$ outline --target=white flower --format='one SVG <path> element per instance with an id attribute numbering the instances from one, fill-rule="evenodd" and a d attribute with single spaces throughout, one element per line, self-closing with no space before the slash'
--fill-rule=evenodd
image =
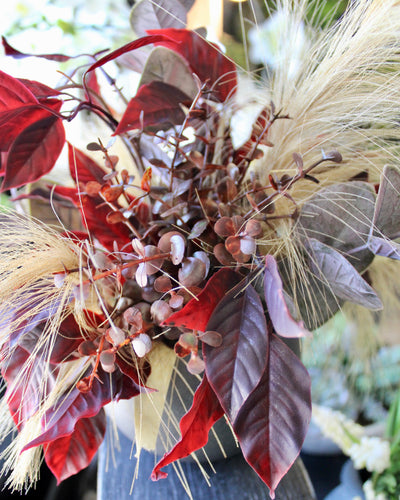
<path id="1" fill-rule="evenodd" d="M 285 11 L 281 10 L 274 13 L 262 24 L 255 27 L 249 30 L 250 52 L 250 59 L 255 63 L 260 63 L 275 70 L 284 66 L 288 78 L 294 77 L 298 72 L 309 46 L 309 41 L 306 34 L 304 22 L 298 19 L 289 17 Z"/>
<path id="2" fill-rule="evenodd" d="M 354 443 L 349 450 L 349 454 L 353 462 L 356 469 L 366 468 L 370 472 L 376 472 L 380 473 L 390 466 L 390 449 L 389 442 L 377 437 L 373 437 L 363 436 L 359 443 Z"/>
<path id="3" fill-rule="evenodd" d="M 313 411 L 312 416 L 314 421 L 320 428 L 324 435 L 329 438 L 341 448 L 344 453 L 348 455 L 352 446 L 361 439 L 364 433 L 363 427 L 357 424 L 343 415 L 341 412 L 335 411 L 329 408 L 316 405 L 313 405 Z"/>
<path id="4" fill-rule="evenodd" d="M 387 499 L 386 495 L 382 493 L 376 494 L 374 490 L 373 485 L 371 480 L 367 480 L 363 485 L 363 489 L 365 497 L 365 500 L 387 500 Z"/>

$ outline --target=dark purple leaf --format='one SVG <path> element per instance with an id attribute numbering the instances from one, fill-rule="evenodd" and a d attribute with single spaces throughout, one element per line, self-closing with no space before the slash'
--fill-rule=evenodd
<path id="1" fill-rule="evenodd" d="M 400 174 L 397 168 L 386 166 L 381 176 L 380 185 L 376 201 L 374 217 L 373 218 L 373 228 L 375 236 L 385 236 L 389 238 L 395 238 L 400 236 Z"/>
<path id="2" fill-rule="evenodd" d="M 270 489 L 272 499 L 274 492 L 279 482 L 289 469 L 299 454 L 308 429 L 311 416 L 311 384 L 309 374 L 298 358 L 293 353 L 279 338 L 271 333 L 270 337 L 266 368 L 257 386 L 244 403 L 233 425 L 235 433 L 239 440 L 244 457 Z"/>
<path id="3" fill-rule="evenodd" d="M 346 258 L 337 251 L 315 239 L 311 238 L 308 243 L 311 249 L 310 262 L 310 267 L 312 271 L 324 281 L 331 289 L 334 294 L 340 298 L 360 305 L 372 310 L 381 310 L 383 306 L 381 301 L 372 288 L 360 275 L 358 272 Z"/>
<path id="4" fill-rule="evenodd" d="M 155 125 L 159 129 L 161 124 L 169 127 L 173 125 L 182 123 L 185 117 L 181 105 L 191 106 L 191 99 L 177 88 L 162 82 L 154 81 L 139 88 L 135 97 L 131 99 L 121 120 L 114 134 L 117 135 L 133 129 L 140 129 Z"/>
<path id="5" fill-rule="evenodd" d="M 193 397 L 193 403 L 190 409 L 182 418 L 180 422 L 180 426 L 181 438 L 175 446 L 167 453 L 163 457 L 157 464 L 154 469 L 151 476 L 154 481 L 160 479 L 164 478 L 168 475 L 159 469 L 175 461 L 188 456 L 193 452 L 201 448 L 207 444 L 209 431 L 216 421 L 222 417 L 224 412 L 205 375 L 201 383 L 197 389 Z"/>
<path id="6" fill-rule="evenodd" d="M 224 410 L 233 423 L 238 413 L 251 392 L 255 389 L 265 369 L 267 358 L 268 335 L 264 310 L 259 296 L 251 285 L 247 285 L 242 292 L 237 288 L 229 292 L 219 303 L 212 314 L 206 328 L 207 331 L 217 331 L 222 337 L 221 346 L 213 347 L 203 343 L 203 353 L 206 366 L 206 372 L 208 379 Z"/>
<path id="7" fill-rule="evenodd" d="M 277 263 L 273 256 L 267 255 L 265 260 L 264 283 L 264 292 L 269 316 L 276 332 L 282 336 L 292 338 L 303 337 L 311 335 L 309 331 L 304 326 L 302 322 L 295 321 L 289 311 L 286 301 L 281 278 L 279 274 Z"/>
<path id="8" fill-rule="evenodd" d="M 73 431 L 70 435 L 59 438 L 44 446 L 44 456 L 47 465 L 57 479 L 57 484 L 87 467 L 92 460 L 104 438 L 106 427 L 106 416 L 103 408 L 95 417 L 79 419 Z"/>
<path id="9" fill-rule="evenodd" d="M 5 55 L 10 56 L 17 59 L 20 59 L 28 57 L 37 57 L 42 58 L 53 61 L 60 62 L 65 62 L 69 60 L 74 57 L 58 54 L 36 54 L 24 53 L 19 51 L 14 48 L 9 44 L 4 36 L 2 36 L 2 43 L 5 51 Z"/>

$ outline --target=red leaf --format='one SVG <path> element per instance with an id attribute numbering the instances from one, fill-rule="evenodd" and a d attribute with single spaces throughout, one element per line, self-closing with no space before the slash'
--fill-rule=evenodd
<path id="1" fill-rule="evenodd" d="M 37 57 L 42 58 L 53 61 L 60 62 L 65 62 L 69 60 L 74 57 L 58 54 L 36 54 L 24 53 L 19 51 L 14 48 L 9 44 L 4 36 L 2 36 L 2 43 L 5 51 L 5 55 L 10 56 L 17 59 L 20 59 L 28 57 Z"/>
<path id="2" fill-rule="evenodd" d="M 48 117 L 49 117 L 49 112 L 45 110 L 38 104 L 28 104 L 5 111 L 0 112 L 0 151 L 8 151 L 13 141 L 28 127 Z"/>
<path id="3" fill-rule="evenodd" d="M 311 407 L 310 378 L 307 371 L 300 361 L 288 347 L 275 335 L 271 334 L 267 359 L 267 367 L 258 385 L 243 405 L 233 425 L 234 430 L 239 440 L 244 457 L 270 489 L 271 498 L 274 498 L 274 492 L 278 484 L 298 456 L 307 431 L 311 416 Z"/>
<path id="4" fill-rule="evenodd" d="M 120 249 L 131 242 L 130 232 L 127 226 L 122 223 L 110 224 L 107 221 L 107 216 L 111 209 L 104 204 L 103 200 L 99 197 L 93 198 L 81 193 L 77 189 L 62 186 L 57 186 L 53 189 L 55 193 L 70 200 L 80 209 L 83 223 L 87 229 L 88 233 L 95 237 L 107 250 L 114 251 L 114 241 L 118 242 Z"/>
<path id="5" fill-rule="evenodd" d="M 241 280 L 240 275 L 227 268 L 223 268 L 213 275 L 202 290 L 197 297 L 190 300 L 183 309 L 171 315 L 167 320 L 163 322 L 163 326 L 174 326 L 187 328 L 205 332 L 210 318 L 218 303 L 222 300 L 226 293 L 238 284 Z"/>
<path id="6" fill-rule="evenodd" d="M 90 72 L 97 68 L 102 66 L 107 63 L 126 53 L 144 46 L 163 40 L 167 40 L 170 38 L 165 35 L 155 35 L 153 36 L 149 36 L 143 37 L 128 43 L 121 47 L 104 56 L 89 67 L 85 74 L 85 77 Z"/>
<path id="7" fill-rule="evenodd" d="M 12 77 L 1 71 L 0 72 L 0 111 L 4 111 L 19 107 L 25 104 L 38 104 L 38 101 L 30 90 L 22 83 L 17 79 Z"/>
<path id="8" fill-rule="evenodd" d="M 61 92 L 50 87 L 40 82 L 32 80 L 24 79 L 20 78 L 19 80 L 25 87 L 31 91 L 36 98 L 40 101 L 47 100 L 49 97 L 53 97 L 61 95 Z"/>
<path id="9" fill-rule="evenodd" d="M 87 184 L 85 183 L 92 181 L 96 181 L 102 184 L 104 182 L 103 178 L 106 173 L 96 162 L 80 150 L 68 143 L 68 151 L 69 167 L 71 175 L 76 184 L 81 183 Z"/>
<path id="10" fill-rule="evenodd" d="M 202 83 L 209 81 L 209 86 L 213 91 L 214 97 L 221 102 L 223 102 L 234 94 L 237 84 L 237 74 L 235 64 L 225 56 L 217 46 L 205 40 L 198 34 L 190 30 L 168 28 L 170 29 L 148 30 L 148 33 L 153 36 L 161 35 L 165 38 L 159 41 L 155 41 L 155 45 L 161 45 L 175 51 L 186 59 L 194 73 L 198 75 Z"/>
<path id="11" fill-rule="evenodd" d="M 265 261 L 264 287 L 265 297 L 269 315 L 275 330 L 281 336 L 289 338 L 295 338 L 309 336 L 312 334 L 304 327 L 303 322 L 296 322 L 292 317 L 287 306 L 284 294 L 282 282 L 276 261 L 273 256 L 267 254 Z"/>
<path id="12" fill-rule="evenodd" d="M 61 438 L 57 439 L 44 447 L 44 455 L 46 463 L 57 479 L 57 484 L 69 477 L 77 473 L 88 466 L 92 460 L 104 438 L 106 427 L 106 418 L 104 410 L 101 410 L 95 417 L 82 419 L 78 421 L 72 434 Z"/>
<path id="13" fill-rule="evenodd" d="M 203 352 L 207 377 L 225 412 L 229 418 L 233 422 L 244 403 L 259 382 L 266 366 L 268 349 L 268 334 L 264 310 L 259 296 L 251 285 L 247 285 L 242 292 L 236 288 L 220 301 L 212 315 L 206 329 L 218 332 L 222 337 L 222 344 L 216 348 L 203 343 Z"/>
<path id="14" fill-rule="evenodd" d="M 61 120 L 53 115 L 49 116 L 33 123 L 25 129 L 18 136 L 12 144 L 6 156 L 5 167 L 5 174 L 1 188 L 2 191 L 12 188 L 21 186 L 36 181 L 51 170 L 60 154 L 65 142 L 65 131 Z"/>
<path id="15" fill-rule="evenodd" d="M 201 448 L 207 444 L 209 431 L 216 421 L 222 417 L 224 412 L 205 375 L 201 383 L 194 394 L 192 407 L 189 410 L 182 418 L 180 422 L 180 426 L 181 438 L 175 446 L 167 453 L 163 457 L 157 464 L 154 469 L 151 476 L 152 480 L 155 481 L 166 477 L 167 474 L 159 469 L 179 459 L 186 457 L 191 453 Z"/>
<path id="16" fill-rule="evenodd" d="M 169 125 L 179 124 L 183 122 L 185 115 L 181 107 L 181 103 L 190 106 L 191 100 L 188 96 L 177 88 L 161 81 L 154 81 L 140 87 L 135 97 L 130 101 L 124 114 L 114 134 L 117 135 L 133 129 L 140 129 L 154 125 L 159 125 L 167 123 Z"/>

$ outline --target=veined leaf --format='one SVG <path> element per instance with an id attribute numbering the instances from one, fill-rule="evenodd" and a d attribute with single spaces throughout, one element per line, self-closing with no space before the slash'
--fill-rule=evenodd
<path id="1" fill-rule="evenodd" d="M 60 154 L 65 142 L 65 132 L 61 119 L 49 114 L 47 117 L 33 123 L 21 132 L 12 144 L 6 155 L 5 166 L 5 173 L 1 187 L 2 191 L 15 187 L 19 187 L 35 181 L 39 179 L 51 170 Z"/>
<path id="2" fill-rule="evenodd" d="M 389 238 L 395 238 L 400 236 L 400 172 L 394 167 L 385 166 L 381 176 L 380 184 L 375 206 L 375 210 L 373 218 L 373 231 L 376 236 L 384 235 Z"/>
<path id="3" fill-rule="evenodd" d="M 191 69 L 199 78 L 202 83 L 209 82 L 209 86 L 213 91 L 213 95 L 216 100 L 223 102 L 234 94 L 237 84 L 237 74 L 235 64 L 222 53 L 218 47 L 202 38 L 199 34 L 185 29 L 175 29 L 174 28 L 159 30 L 148 30 L 149 35 L 154 36 L 164 35 L 165 39 L 159 41 L 155 40 L 154 43 L 169 48 L 182 56 L 189 64 Z"/>
<path id="4" fill-rule="evenodd" d="M 376 236 L 371 236 L 368 242 L 368 248 L 376 255 L 386 257 L 397 260 L 400 260 L 400 244 L 390 240 Z"/>
<path id="5" fill-rule="evenodd" d="M 271 498 L 274 498 L 274 492 L 279 482 L 289 469 L 299 454 L 306 434 L 311 417 L 311 382 L 307 370 L 289 348 L 277 337 L 271 333 L 269 343 L 266 367 L 257 386 L 244 403 L 233 424 L 234 431 L 239 440 L 244 457 L 249 464 L 257 473 L 270 489 Z"/>
<path id="6" fill-rule="evenodd" d="M 222 337 L 221 346 L 213 347 L 203 343 L 203 353 L 206 366 L 206 373 L 209 381 L 228 417 L 233 422 L 241 408 L 258 383 L 265 370 L 267 359 L 268 339 L 267 326 L 263 306 L 258 294 L 251 285 L 247 285 L 243 291 L 234 288 L 219 303 L 210 317 L 206 330 L 218 332 Z"/>
<path id="7" fill-rule="evenodd" d="M 296 230 L 305 245 L 309 238 L 313 238 L 343 253 L 357 270 L 361 272 L 365 270 L 372 261 L 374 255 L 366 248 L 374 212 L 375 200 L 375 194 L 370 185 L 359 181 L 345 183 L 336 184 L 321 190 L 302 206 Z"/>
<path id="8" fill-rule="evenodd" d="M 106 417 L 103 408 L 97 415 L 91 418 L 84 418 L 78 421 L 72 433 L 69 435 L 59 438 L 44 446 L 44 456 L 47 465 L 57 479 L 57 484 L 69 477 L 77 473 L 88 466 L 92 460 L 104 438 L 106 427 Z"/>
<path id="9" fill-rule="evenodd" d="M 163 82 L 158 81 L 154 81 L 140 87 L 135 97 L 131 99 L 119 124 L 113 135 L 117 135 L 133 129 L 142 129 L 153 125 L 160 129 L 160 125 L 166 125 L 169 129 L 172 125 L 182 123 L 185 117 L 181 104 L 188 106 L 191 104 L 191 99 L 179 89 Z"/>
<path id="10" fill-rule="evenodd" d="M 372 288 L 360 275 L 358 272 L 346 258 L 334 249 L 324 244 L 317 240 L 311 238 L 308 242 L 311 248 L 310 267 L 316 275 L 321 277 L 331 289 L 335 295 L 341 298 L 373 310 L 378 310 L 383 307 L 381 301 Z"/>
<path id="11" fill-rule="evenodd" d="M 179 0 L 158 0 L 156 4 L 150 0 L 141 0 L 135 4 L 131 12 L 130 19 L 131 27 L 137 36 L 146 36 L 146 29 L 175 28 L 184 28 L 186 25 L 186 18 L 187 10 Z"/>

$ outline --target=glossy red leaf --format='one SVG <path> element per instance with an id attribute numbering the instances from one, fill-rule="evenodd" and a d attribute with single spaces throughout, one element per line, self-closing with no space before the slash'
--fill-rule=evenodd
<path id="1" fill-rule="evenodd" d="M 264 285 L 265 298 L 269 315 L 275 330 L 280 336 L 291 338 L 310 336 L 311 334 L 304 326 L 302 322 L 295 321 L 291 315 L 286 302 L 282 282 L 276 261 L 273 256 L 267 255 L 265 260 Z"/>
<path id="2" fill-rule="evenodd" d="M 36 121 L 21 132 L 12 144 L 6 155 L 5 166 L 5 173 L 1 187 L 2 191 L 12 188 L 19 187 L 36 181 L 46 174 L 51 170 L 60 154 L 65 142 L 65 132 L 61 119 L 50 115 L 40 120 Z"/>
<path id="3" fill-rule="evenodd" d="M 65 62 L 74 57 L 61 54 L 38 54 L 24 53 L 19 51 L 11 46 L 8 42 L 4 36 L 2 36 L 2 42 L 4 49 L 5 55 L 10 56 L 17 59 L 20 59 L 28 57 L 37 57 L 42 58 L 53 61 L 60 62 Z"/>
<path id="4" fill-rule="evenodd" d="M 213 275 L 209 280 L 204 288 L 197 297 L 192 299 L 179 311 L 171 315 L 168 319 L 163 322 L 163 326 L 174 326 L 187 328 L 205 332 L 210 318 L 217 305 L 231 289 L 235 287 L 241 280 L 241 276 L 232 270 L 227 268 L 223 268 Z"/>
<path id="5" fill-rule="evenodd" d="M 159 81 L 154 81 L 140 87 L 135 97 L 131 99 L 123 116 L 114 134 L 117 135 L 133 129 L 140 129 L 155 125 L 160 125 L 167 124 L 170 126 L 182 123 L 185 117 L 181 104 L 185 104 L 188 108 L 191 103 L 191 99 L 179 89 L 166 83 Z"/>
<path id="6" fill-rule="evenodd" d="M 40 101 L 46 100 L 50 97 L 60 96 L 61 92 L 50 87 L 40 82 L 32 80 L 24 79 L 19 78 L 19 80 L 25 87 L 31 91 L 36 98 Z"/>
<path id="7" fill-rule="evenodd" d="M 311 383 L 309 375 L 306 369 L 292 351 L 276 336 L 271 333 L 269 345 L 266 368 L 258 385 L 246 400 L 233 424 L 234 431 L 239 440 L 244 457 L 270 489 L 272 499 L 274 492 L 279 482 L 289 469 L 299 454 L 306 435 L 311 417 Z"/>
<path id="8" fill-rule="evenodd" d="M 234 94 L 237 84 L 237 74 L 235 64 L 223 54 L 217 46 L 204 39 L 198 34 L 190 30 L 169 28 L 160 30 L 147 30 L 151 36 L 163 35 L 164 39 L 159 41 L 155 41 L 155 45 L 161 45 L 173 50 L 185 58 L 194 73 L 198 76 L 202 83 L 209 82 L 208 87 L 213 90 L 213 95 L 218 101 L 223 102 Z"/>
<path id="9" fill-rule="evenodd" d="M 91 418 L 85 418 L 78 421 L 72 434 L 55 440 L 44 447 L 44 457 L 47 465 L 57 479 L 57 484 L 87 467 L 92 460 L 104 438 L 106 427 L 106 416 L 103 409 L 97 415 Z"/>
<path id="10" fill-rule="evenodd" d="M 5 111 L 16 108 L 26 104 L 38 104 L 38 101 L 30 90 L 20 81 L 1 71 L 0 72 L 0 111 Z"/>
<path id="11" fill-rule="evenodd" d="M 152 480 L 155 481 L 166 477 L 168 475 L 160 469 L 175 461 L 188 456 L 193 452 L 201 448 L 207 444 L 209 431 L 214 424 L 223 416 L 224 412 L 205 375 L 204 375 L 201 383 L 194 394 L 192 406 L 189 410 L 182 418 L 180 422 L 180 426 L 181 438 L 175 446 L 167 453 L 163 457 L 157 464 L 154 469 L 151 476 Z"/>
<path id="12" fill-rule="evenodd" d="M 209 381 L 228 417 L 233 422 L 241 408 L 251 393 L 256 387 L 264 373 L 267 360 L 268 344 L 268 334 L 264 309 L 260 297 L 251 285 L 246 285 L 243 291 L 237 288 L 228 293 L 219 303 L 212 314 L 206 330 L 217 331 L 222 337 L 221 346 L 213 347 L 203 343 L 203 355 L 206 366 L 206 373 Z"/>
<path id="13" fill-rule="evenodd" d="M 91 181 L 96 181 L 102 184 L 104 183 L 103 177 L 106 173 L 93 159 L 77 148 L 68 143 L 68 151 L 69 167 L 71 175 L 76 184 L 81 183 L 85 184 Z"/>

